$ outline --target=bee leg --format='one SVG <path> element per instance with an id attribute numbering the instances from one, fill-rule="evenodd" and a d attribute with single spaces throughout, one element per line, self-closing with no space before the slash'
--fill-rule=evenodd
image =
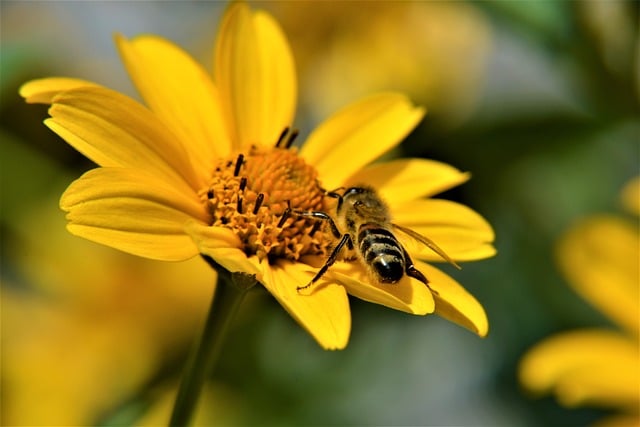
<path id="1" fill-rule="evenodd" d="M 342 237 L 342 233 L 338 230 L 337 226 L 332 218 L 327 214 L 323 212 L 317 211 L 303 211 L 295 210 L 288 206 L 283 213 L 276 227 L 283 227 L 287 219 L 293 216 L 303 217 L 308 218 L 317 219 L 328 222 L 332 233 L 336 239 Z M 352 246 L 350 244 L 350 249 Z"/>
<path id="2" fill-rule="evenodd" d="M 335 238 L 341 238 L 342 236 L 337 227 L 333 219 L 327 214 L 323 212 L 317 211 L 301 211 L 292 210 L 290 213 L 300 217 L 304 217 L 322 220 L 328 222 L 330 227 L 331 231 Z"/>
<path id="3" fill-rule="evenodd" d="M 346 243 L 349 246 L 353 246 L 351 239 L 349 234 L 344 234 L 339 242 L 335 247 L 325 263 L 322 267 L 307 285 L 297 287 L 297 291 L 301 291 L 310 287 L 325 274 L 329 267 L 334 264 L 337 259 L 339 253 Z"/>
<path id="4" fill-rule="evenodd" d="M 341 187 L 337 189 L 326 193 L 327 196 L 330 197 L 338 199 L 336 210 L 338 212 L 340 212 L 343 202 L 343 198 L 337 191 L 344 188 L 345 187 Z"/>
<path id="5" fill-rule="evenodd" d="M 414 278 L 420 281 L 426 285 L 432 293 L 438 295 L 438 292 L 429 286 L 429 282 L 422 272 L 419 271 L 415 266 L 407 251 L 402 247 L 405 260 L 405 273 L 409 276 Z"/>

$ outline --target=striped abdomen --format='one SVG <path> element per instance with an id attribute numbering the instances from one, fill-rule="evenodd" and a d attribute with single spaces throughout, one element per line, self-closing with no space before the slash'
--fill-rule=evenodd
<path id="1" fill-rule="evenodd" d="M 396 283 L 403 277 L 405 268 L 405 262 L 402 250 L 400 244 L 391 232 L 374 224 L 363 224 L 360 228 L 357 237 L 357 245 L 366 264 L 370 266 L 380 282 L 387 283 Z"/>

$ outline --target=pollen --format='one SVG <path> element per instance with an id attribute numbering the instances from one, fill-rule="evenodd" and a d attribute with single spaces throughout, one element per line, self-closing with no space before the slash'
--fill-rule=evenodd
<path id="1" fill-rule="evenodd" d="M 210 214 L 210 225 L 214 227 L 225 227 L 231 229 L 241 240 L 244 252 L 249 256 L 256 255 L 261 261 L 265 259 L 272 263 L 280 259 L 296 261 L 304 255 L 325 255 L 329 244 L 324 233 L 324 225 L 315 220 L 296 216 L 295 212 L 308 211 L 325 211 L 325 193 L 317 180 L 317 171 L 298 156 L 296 148 L 276 147 L 268 148 L 252 146 L 249 150 L 219 161 L 214 169 L 209 186 L 201 190 L 199 194 Z"/>

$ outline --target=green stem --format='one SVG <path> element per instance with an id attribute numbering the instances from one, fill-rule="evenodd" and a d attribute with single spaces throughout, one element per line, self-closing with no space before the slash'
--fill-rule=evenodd
<path id="1" fill-rule="evenodd" d="M 209 376 L 220 353 L 229 326 L 247 292 L 256 282 L 254 277 L 241 273 L 230 273 L 211 259 L 205 256 L 205 260 L 218 272 L 218 281 L 203 331 L 194 353 L 191 356 L 186 368 L 174 405 L 169 425 L 173 427 L 189 425 L 193 417 L 204 383 Z"/>

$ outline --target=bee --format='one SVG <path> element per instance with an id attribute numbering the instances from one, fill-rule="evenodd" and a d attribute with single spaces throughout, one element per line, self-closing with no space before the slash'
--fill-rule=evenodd
<path id="1" fill-rule="evenodd" d="M 340 194 L 340 189 L 326 193 L 330 197 L 338 199 L 334 217 L 321 211 L 305 212 L 296 211 L 286 212 L 285 216 L 291 213 L 300 216 L 313 218 L 327 222 L 332 233 L 338 242 L 324 264 L 307 285 L 297 287 L 298 291 L 308 288 L 320 279 L 335 262 L 345 247 L 366 267 L 370 275 L 377 283 L 394 284 L 401 280 L 405 274 L 420 281 L 429 287 L 429 281 L 415 266 L 411 258 L 394 233 L 396 230 L 427 246 L 445 260 L 459 269 L 461 268 L 439 247 L 430 239 L 412 230 L 393 223 L 388 206 L 380 197 L 373 188 L 364 185 L 347 188 Z"/>

